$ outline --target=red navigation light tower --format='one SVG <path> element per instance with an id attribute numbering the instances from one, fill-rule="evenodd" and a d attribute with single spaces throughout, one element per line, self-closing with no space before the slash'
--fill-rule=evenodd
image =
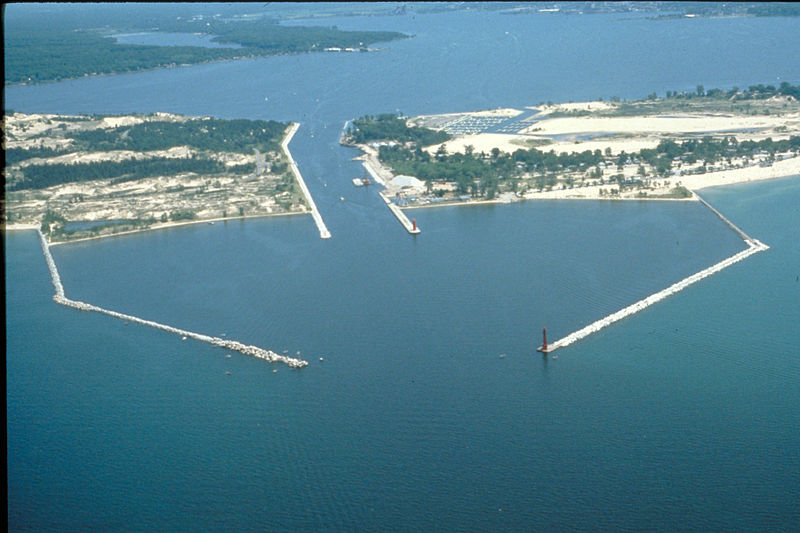
<path id="1" fill-rule="evenodd" d="M 417 231 L 417 226 L 415 218 L 412 218 L 413 227 L 413 231 Z"/>
<path id="2" fill-rule="evenodd" d="M 550 351 L 548 346 L 546 332 L 546 327 L 543 327 L 543 340 L 542 345 L 536 350 L 546 354 Z"/>

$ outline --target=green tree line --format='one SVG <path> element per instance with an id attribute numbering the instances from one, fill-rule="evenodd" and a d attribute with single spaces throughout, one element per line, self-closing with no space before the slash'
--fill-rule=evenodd
<path id="1" fill-rule="evenodd" d="M 22 169 L 23 178 L 6 187 L 10 191 L 29 189 L 40 189 L 59 184 L 102 179 L 115 179 L 120 182 L 156 176 L 171 175 L 187 172 L 202 174 L 219 174 L 229 170 L 219 161 L 202 158 L 175 159 L 169 158 L 154 158 L 145 160 L 105 161 L 86 163 L 64 164 L 30 165 Z"/>
<path id="2" fill-rule="evenodd" d="M 511 190 L 516 190 L 519 180 L 523 174 L 533 174 L 537 186 L 542 187 L 555 184 L 555 175 L 564 173 L 584 172 L 607 160 L 599 150 L 569 153 L 543 152 L 534 148 L 517 150 L 511 154 L 502 153 L 496 148 L 489 154 L 475 154 L 468 146 L 466 152 L 449 154 L 442 147 L 433 155 L 419 148 L 411 149 L 398 144 L 390 146 L 380 146 L 379 158 L 397 174 L 411 175 L 427 182 L 440 181 L 455 182 L 459 193 L 492 198 L 504 183 Z M 721 160 L 744 156 L 753 156 L 763 151 L 770 154 L 800 151 L 800 136 L 793 136 L 788 139 L 775 141 L 770 138 L 758 141 L 737 141 L 733 136 L 721 139 L 706 138 L 681 141 L 664 140 L 655 148 L 629 154 L 622 152 L 616 156 L 617 166 L 621 168 L 630 160 L 638 159 L 651 165 L 657 174 L 664 176 L 669 174 L 674 158 L 681 158 L 688 163 L 702 161 L 707 164 L 713 164 Z"/>
<path id="3" fill-rule="evenodd" d="M 452 137 L 447 132 L 421 127 L 408 127 L 404 119 L 395 114 L 380 114 L 376 116 L 367 115 L 353 121 L 348 130 L 348 135 L 353 142 L 361 144 L 381 140 L 391 140 L 403 143 L 410 142 L 418 146 L 423 146 L 440 143 L 448 140 Z"/>
<path id="4" fill-rule="evenodd" d="M 455 182 L 459 193 L 492 198 L 499 190 L 501 183 L 507 183 L 510 190 L 515 190 L 523 173 L 536 173 L 543 179 L 541 186 L 554 184 L 554 173 L 569 171 L 584 171 L 604 160 L 602 153 L 598 150 L 569 154 L 565 153 L 543 152 L 534 148 L 517 150 L 511 154 L 504 153 L 495 148 L 490 154 L 477 154 L 468 147 L 465 153 L 448 154 L 442 147 L 433 156 L 419 148 L 411 150 L 398 145 L 380 147 L 379 158 L 397 173 L 412 175 L 426 181 L 446 181 Z"/>
<path id="5" fill-rule="evenodd" d="M 257 50 L 262 53 L 266 52 L 270 54 L 318 51 L 331 47 L 364 49 L 369 45 L 376 42 L 391 41 L 406 36 L 397 32 L 375 31 L 342 31 L 335 27 L 314 27 L 286 26 L 265 22 L 236 22 L 212 21 L 202 32 L 215 35 L 212 40 L 216 42 L 238 44 L 244 47 Z M 197 30 L 190 27 L 186 31 Z"/>
<path id="6" fill-rule="evenodd" d="M 231 59 L 256 55 L 254 51 L 237 49 L 176 46 L 170 47 L 117 44 L 113 38 L 105 37 L 89 32 L 40 28 L 23 31 L 12 26 L 6 26 L 5 47 L 5 83 L 32 83 L 81 77 L 87 75 L 119 73 L 182 64 L 195 64 L 214 60 Z"/>
<path id="7" fill-rule="evenodd" d="M 56 156 L 62 154 L 69 153 L 69 151 L 64 149 L 57 149 L 46 147 L 37 147 L 35 148 L 7 148 L 5 151 L 5 162 L 6 166 L 10 166 L 15 165 L 22 161 L 38 157 L 45 158 Z"/>
<path id="8" fill-rule="evenodd" d="M 701 98 L 703 97 L 714 98 L 724 97 L 736 100 L 753 100 L 770 98 L 776 96 L 790 96 L 800 101 L 800 85 L 793 85 L 788 82 L 782 82 L 779 86 L 759 84 L 750 86 L 746 89 L 740 89 L 735 86 L 728 90 L 719 89 L 717 88 L 706 90 L 703 85 L 697 85 L 695 91 L 666 91 L 666 98 L 684 99 Z M 647 97 L 652 100 L 657 98 L 654 92 Z"/>
<path id="9" fill-rule="evenodd" d="M 65 16 L 44 12 L 40 17 L 26 16 L 10 21 L 6 20 L 4 37 L 5 83 L 31 83 L 81 77 L 87 75 L 119 73 L 184 64 L 196 64 L 209 61 L 315 51 L 320 51 L 327 47 L 347 47 L 364 48 L 375 42 L 388 41 L 408 37 L 401 33 L 377 31 L 343 31 L 336 28 L 316 27 L 282 26 L 270 20 L 244 21 L 198 20 L 169 17 L 136 17 L 127 22 L 117 19 L 93 26 L 79 17 Z M 196 46 L 161 46 L 118 44 L 114 38 L 88 28 L 103 27 L 106 33 L 116 30 L 129 31 L 172 31 L 213 35 L 218 42 L 238 44 L 241 48 L 216 48 Z"/>
<path id="10" fill-rule="evenodd" d="M 274 121 L 236 119 L 227 120 L 213 119 L 190 119 L 182 122 L 170 121 L 148 121 L 130 126 L 123 126 L 115 128 L 102 128 L 66 133 L 65 136 L 74 139 L 79 150 L 96 151 L 125 150 L 141 151 L 162 150 L 177 146 L 188 146 L 201 150 L 220 151 L 252 154 L 254 148 L 262 152 L 279 150 L 286 124 Z"/>
<path id="11" fill-rule="evenodd" d="M 769 138 L 758 141 L 744 141 L 740 142 L 733 136 L 717 139 L 707 136 L 701 139 L 690 139 L 683 141 L 662 140 L 655 149 L 642 149 L 637 153 L 629 156 L 623 152 L 619 156 L 620 160 L 630 157 L 637 157 L 653 166 L 658 174 L 665 176 L 670 169 L 674 158 L 680 158 L 687 163 L 693 164 L 699 161 L 712 165 L 722 160 L 745 156 L 753 156 L 763 151 L 773 156 L 777 153 L 795 152 L 800 150 L 800 136 L 793 136 L 788 139 L 775 141 Z"/>

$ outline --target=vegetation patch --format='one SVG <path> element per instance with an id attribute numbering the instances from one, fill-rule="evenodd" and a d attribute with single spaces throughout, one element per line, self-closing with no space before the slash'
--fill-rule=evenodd
<path id="1" fill-rule="evenodd" d="M 122 73 L 154 68 L 291 53 L 318 52 L 333 48 L 367 50 L 372 43 L 390 41 L 407 37 L 399 32 L 369 31 L 345 31 L 332 27 L 283 26 L 270 19 L 249 20 L 214 17 L 171 16 L 141 12 L 132 8 L 111 10 L 100 7 L 80 10 L 82 15 L 56 8 L 42 9 L 29 13 L 7 12 L 4 39 L 5 81 L 12 84 L 51 81 L 92 75 Z M 234 44 L 239 47 L 162 46 L 118 44 L 112 35 L 118 32 L 168 32 L 213 35 L 216 42 Z M 174 6 L 179 11 L 188 6 Z"/>
<path id="2" fill-rule="evenodd" d="M 394 174 L 414 176 L 425 183 L 425 194 L 409 191 L 404 202 L 436 202 L 458 198 L 490 200 L 511 192 L 503 198 L 519 196 L 526 192 L 613 185 L 611 189 L 598 190 L 595 194 L 617 196 L 626 191 L 639 191 L 639 197 L 690 198 L 692 193 L 678 183 L 670 189 L 670 178 L 759 165 L 768 167 L 776 161 L 800 154 L 800 135 L 790 135 L 794 129 L 784 126 L 774 132 L 781 137 L 750 136 L 750 129 L 730 129 L 731 133 L 707 134 L 661 133 L 657 146 L 636 151 L 612 153 L 611 148 L 557 153 L 546 148 L 554 139 L 520 137 L 510 142 L 521 147 L 506 153 L 495 147 L 488 152 L 477 152 L 471 144 L 465 144 L 462 152 L 448 153 L 446 141 L 449 136 L 445 131 L 408 127 L 407 121 L 395 115 L 364 116 L 354 121 L 346 133 L 345 142 L 370 145 L 377 150 L 379 162 Z M 685 118 L 698 121 L 701 116 L 738 117 L 751 114 L 792 116 L 798 112 L 797 98 L 800 88 L 785 82 L 777 87 L 769 85 L 754 85 L 744 90 L 705 90 L 701 85 L 693 92 L 668 91 L 668 98 L 649 97 L 645 100 L 597 106 L 593 110 L 587 106 L 563 106 L 547 113 L 545 121 L 557 116 L 582 117 L 638 117 Z M 636 133 L 610 134 L 616 140 L 636 141 Z M 467 136 L 455 142 L 470 142 Z M 585 196 L 576 190 L 575 197 Z"/>
<path id="3" fill-rule="evenodd" d="M 406 120 L 395 114 L 380 114 L 375 116 L 368 115 L 352 121 L 346 133 L 348 142 L 359 144 L 378 141 L 389 141 L 401 143 L 409 143 L 417 147 L 440 143 L 448 140 L 452 137 L 448 133 L 423 127 L 408 126 Z"/>
<path id="4" fill-rule="evenodd" d="M 68 240 L 142 229 L 161 223 L 306 211 L 305 200 L 288 168 L 288 162 L 280 146 L 288 124 L 272 121 L 199 118 L 163 114 L 77 117 L 14 113 L 5 117 L 4 124 L 7 157 L 4 222 L 40 225 L 51 240 Z"/>

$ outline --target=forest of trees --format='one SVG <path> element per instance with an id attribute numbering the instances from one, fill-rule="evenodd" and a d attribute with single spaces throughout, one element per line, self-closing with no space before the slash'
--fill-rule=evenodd
<path id="1" fill-rule="evenodd" d="M 318 51 L 330 47 L 345 48 L 349 47 L 363 49 L 376 42 L 390 41 L 405 37 L 405 35 L 395 32 L 369 31 L 342 31 L 334 27 L 315 27 L 285 26 L 270 22 L 212 22 L 202 31 L 216 36 L 213 40 L 217 42 L 237 44 L 256 51 L 261 54 L 270 54 Z M 183 31 L 192 31 L 191 27 Z"/>
<path id="2" fill-rule="evenodd" d="M 534 148 L 517 150 L 510 154 L 503 153 L 495 148 L 491 154 L 475 153 L 467 147 L 466 152 L 449 154 L 442 147 L 433 155 L 418 148 L 411 149 L 398 145 L 380 147 L 379 154 L 380 160 L 399 174 L 411 175 L 427 182 L 442 181 L 454 182 L 459 193 L 492 199 L 503 185 L 506 190 L 516 191 L 523 174 L 533 174 L 534 184 L 540 188 L 555 185 L 557 175 L 584 172 L 607 160 L 599 150 L 568 154 L 564 153 L 543 152 Z M 783 140 L 737 141 L 733 136 L 716 140 L 710 137 L 679 142 L 668 140 L 663 141 L 655 148 L 628 154 L 622 152 L 614 158 L 620 170 L 630 160 L 637 159 L 650 165 L 659 176 L 668 176 L 671 170 L 674 158 L 682 158 L 687 164 L 701 161 L 710 166 L 724 159 L 745 156 L 753 156 L 762 152 L 771 154 L 800 151 L 800 135 Z"/>
<path id="3" fill-rule="evenodd" d="M 717 89 L 717 88 L 707 90 L 701 85 L 697 85 L 695 91 L 666 91 L 666 98 L 682 98 L 686 99 L 707 97 L 712 98 L 724 97 L 736 100 L 753 100 L 770 98 L 776 96 L 790 96 L 800 101 L 800 85 L 793 85 L 788 82 L 783 82 L 777 87 L 770 85 L 759 84 L 750 86 L 746 89 L 741 89 L 734 87 L 728 90 Z M 650 99 L 655 99 L 655 93 L 650 95 Z"/>
<path id="4" fill-rule="evenodd" d="M 33 148 L 7 148 L 5 151 L 5 162 L 6 166 L 13 166 L 24 160 L 35 158 L 43 158 L 52 157 L 61 154 L 68 153 L 69 151 L 65 149 L 57 149 L 46 147 L 37 147 Z"/>
<path id="5" fill-rule="evenodd" d="M 374 141 L 389 140 L 405 143 L 410 142 L 418 146 L 423 146 L 440 143 L 448 140 L 452 137 L 447 132 L 421 127 L 407 127 L 405 119 L 395 114 L 380 114 L 376 116 L 365 116 L 353 121 L 348 130 L 348 136 L 351 141 L 360 144 Z"/>
<path id="6" fill-rule="evenodd" d="M 139 151 L 162 150 L 175 146 L 188 146 L 200 150 L 220 151 L 252 154 L 254 149 L 264 152 L 278 150 L 287 124 L 273 121 L 237 119 L 227 120 L 212 118 L 208 119 L 191 119 L 179 122 L 167 120 L 159 121 L 148 121 L 133 125 L 114 128 L 100 128 L 76 132 L 66 132 L 64 136 L 75 140 L 77 149 L 94 151 L 127 150 Z"/>
<path id="7" fill-rule="evenodd" d="M 7 186 L 8 191 L 27 189 L 40 189 L 60 184 L 102 179 L 114 179 L 119 182 L 139 179 L 147 177 L 163 175 L 173 175 L 186 172 L 191 172 L 208 175 L 219 174 L 228 170 L 223 164 L 215 160 L 204 158 L 175 159 L 171 158 L 155 158 L 146 160 L 104 161 L 87 163 L 32 165 L 23 168 L 24 179 Z"/>
<path id="8" fill-rule="evenodd" d="M 7 174 L 7 190 L 40 189 L 59 184 L 100 179 L 112 179 L 123 181 L 188 172 L 211 175 L 224 173 L 242 175 L 255 171 L 254 164 L 227 166 L 208 155 L 202 154 L 189 158 L 170 158 L 132 159 L 118 162 L 108 161 L 68 164 L 31 164 L 15 167 L 22 161 L 37 157 L 45 158 L 67 153 L 124 150 L 139 152 L 168 149 L 177 146 L 186 146 L 211 153 L 228 152 L 251 154 L 255 148 L 263 153 L 278 152 L 287 124 L 273 121 L 235 119 L 231 120 L 191 118 L 185 121 L 165 120 L 152 120 L 133 125 L 110 128 L 95 128 L 75 131 L 57 128 L 41 135 L 56 136 L 74 141 L 69 148 L 56 149 L 41 147 L 27 149 L 15 148 L 9 149 L 6 154 Z M 272 166 L 272 172 L 279 174 L 286 170 L 286 164 L 277 162 Z M 103 116 L 98 115 L 90 118 L 102 121 Z"/>
<path id="9" fill-rule="evenodd" d="M 208 61 L 253 56 L 254 52 L 249 50 L 222 48 L 142 46 L 116 44 L 115 39 L 90 32 L 68 29 L 23 29 L 7 25 L 5 39 L 5 83 L 32 83 L 80 77 L 88 75 L 118 73 L 183 64 L 195 64 Z"/>
<path id="10" fill-rule="evenodd" d="M 389 41 L 407 37 L 402 33 L 377 31 L 343 31 L 333 27 L 315 27 L 283 26 L 272 20 L 224 20 L 168 16 L 132 16 L 129 20 L 119 16 L 125 9 L 117 7 L 116 18 L 82 19 L 74 13 L 44 11 L 37 16 L 31 14 L 17 15 L 11 23 L 6 16 L 4 41 L 5 83 L 31 83 L 79 77 L 89 75 L 117 73 L 185 64 L 196 64 L 209 61 L 290 53 L 320 51 L 327 47 L 345 47 L 364 48 L 375 42 Z M 214 35 L 218 42 L 240 44 L 241 48 L 219 48 L 187 46 L 154 46 L 119 44 L 107 34 L 116 31 L 181 32 Z M 102 28 L 102 32 L 88 28 Z"/>
<path id="11" fill-rule="evenodd" d="M 379 153 L 380 160 L 392 168 L 395 173 L 411 175 L 425 181 L 446 181 L 455 182 L 459 193 L 480 197 L 492 198 L 499 192 L 501 183 L 506 183 L 509 190 L 516 191 L 522 174 L 529 172 L 538 174 L 537 183 L 542 187 L 555 184 L 555 174 L 566 171 L 585 171 L 604 160 L 602 153 L 598 150 L 572 154 L 548 152 L 543 152 L 534 148 L 517 150 L 512 154 L 506 154 L 494 148 L 490 154 L 476 153 L 468 147 L 465 153 L 448 154 L 442 147 L 433 155 L 419 149 L 411 150 L 398 145 L 393 146 L 381 146 Z"/>

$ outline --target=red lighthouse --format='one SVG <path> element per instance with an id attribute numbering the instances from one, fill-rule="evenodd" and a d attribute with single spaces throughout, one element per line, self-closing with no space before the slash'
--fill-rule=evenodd
<path id="1" fill-rule="evenodd" d="M 546 332 L 546 327 L 544 327 L 543 330 L 543 340 L 542 345 L 536 350 L 544 353 L 548 353 L 550 351 L 548 346 Z"/>

